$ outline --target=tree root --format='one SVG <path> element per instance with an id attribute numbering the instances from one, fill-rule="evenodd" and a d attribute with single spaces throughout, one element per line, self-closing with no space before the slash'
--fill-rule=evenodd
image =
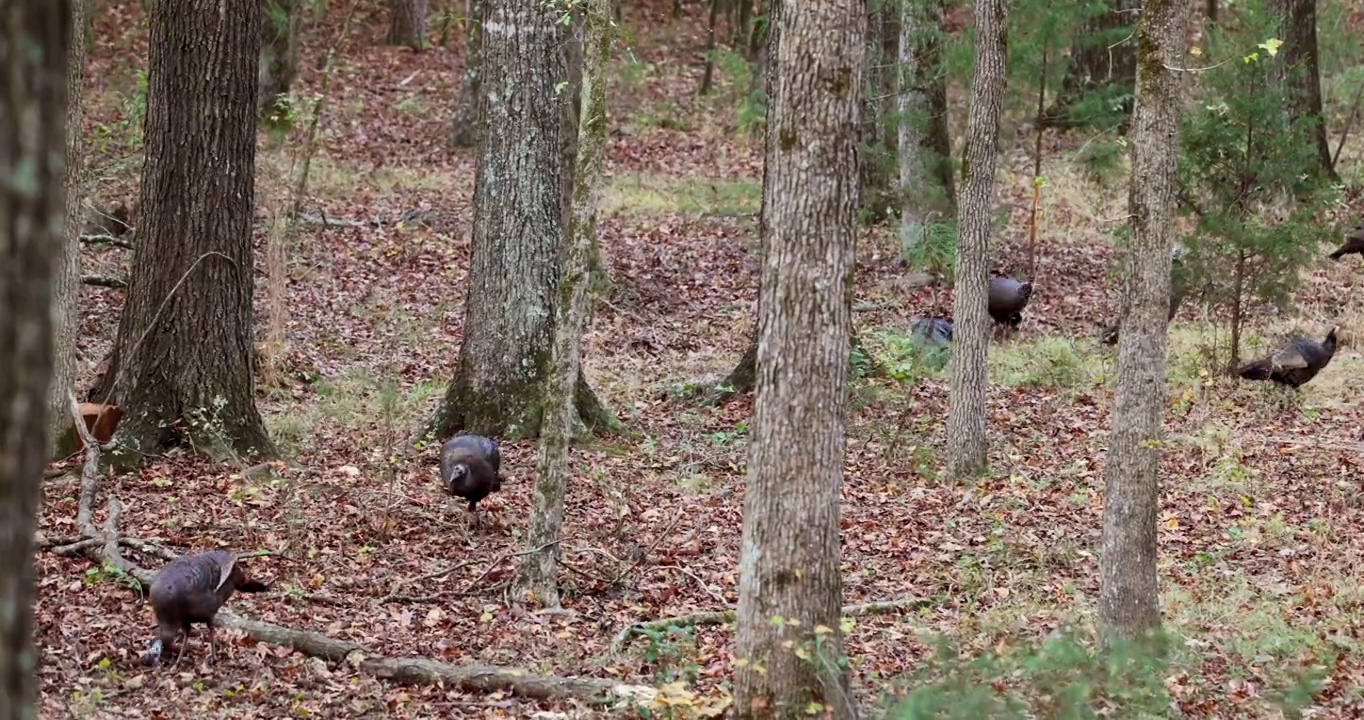
<path id="1" fill-rule="evenodd" d="M 252 620 L 228 611 L 220 611 L 213 625 L 241 631 L 256 641 L 291 648 L 306 655 L 332 661 L 345 661 L 360 671 L 394 682 L 416 685 L 450 684 L 474 692 L 508 691 L 523 697 L 539 699 L 577 699 L 600 705 L 647 705 L 658 694 L 654 688 L 595 678 L 544 676 L 509 667 L 480 665 L 458 666 L 426 658 L 389 658 L 373 652 L 363 646 L 318 633 Z M 94 530 L 92 506 L 99 489 L 98 466 L 100 447 L 90 436 L 77 410 L 75 414 L 77 430 L 87 443 L 77 523 L 82 535 L 75 537 L 38 537 L 35 542 L 40 548 L 66 557 L 83 556 L 136 581 L 142 591 L 149 589 L 157 574 L 123 557 L 120 547 L 131 547 L 139 552 L 169 560 L 176 554 L 145 541 L 120 537 L 117 529 L 123 506 L 114 496 L 107 499 L 108 515 L 102 531 Z M 72 408 L 76 411 L 75 398 L 71 397 Z"/>
<path id="2" fill-rule="evenodd" d="M 616 635 L 611 646 L 611 654 L 617 654 L 633 635 L 638 635 L 647 630 L 663 630 L 669 627 L 687 628 L 724 625 L 735 622 L 736 614 L 734 610 L 703 612 L 631 624 Z M 905 610 L 914 610 L 929 606 L 931 601 L 920 598 L 907 598 L 889 601 L 883 601 L 844 606 L 841 610 L 841 614 L 848 617 L 888 614 Z"/>

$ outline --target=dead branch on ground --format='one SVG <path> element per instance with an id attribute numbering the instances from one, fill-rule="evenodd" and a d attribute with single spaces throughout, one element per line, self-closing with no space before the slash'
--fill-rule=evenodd
<path id="1" fill-rule="evenodd" d="M 84 244 L 100 246 L 98 245 L 103 245 L 132 250 L 133 246 L 131 241 L 122 238 L 118 238 L 106 233 L 92 233 L 79 236 L 79 241 Z"/>
<path id="2" fill-rule="evenodd" d="M 90 274 L 92 275 L 84 275 L 81 280 L 82 284 L 87 285 L 121 290 L 128 288 L 128 282 L 120 278 L 110 276 Z"/>

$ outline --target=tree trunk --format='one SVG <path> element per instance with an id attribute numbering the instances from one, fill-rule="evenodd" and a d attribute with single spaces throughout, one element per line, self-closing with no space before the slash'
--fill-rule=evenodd
<path id="1" fill-rule="evenodd" d="M 281 98 L 287 96 L 297 75 L 301 40 L 301 30 L 305 0 L 266 0 L 263 27 L 264 34 L 259 71 L 259 85 L 258 104 L 261 112 L 268 112 L 275 108 Z"/>
<path id="2" fill-rule="evenodd" d="M 1181 72 L 1177 70 L 1185 54 L 1187 6 L 1171 0 L 1145 0 L 1137 31 L 1137 45 L 1141 50 L 1132 133 L 1132 178 L 1129 202 L 1133 228 L 1121 251 L 1124 282 L 1110 447 L 1106 464 L 1099 611 L 1099 624 L 1106 636 L 1131 639 L 1160 626 L 1156 570 L 1159 448 L 1166 394 L 1167 334 L 1170 285 L 1170 256 L 1177 162 Z"/>
<path id="3" fill-rule="evenodd" d="M 79 323 L 79 299 L 82 287 L 79 237 L 85 225 L 83 200 L 84 172 L 82 140 L 82 128 L 86 51 L 86 36 L 83 30 L 86 23 L 86 0 L 70 0 L 73 31 L 70 36 L 66 67 L 67 127 L 78 129 L 65 134 L 65 152 L 64 187 L 66 200 L 63 244 L 58 248 L 57 270 L 53 276 L 53 324 L 54 362 L 51 386 L 48 393 L 48 437 L 55 441 L 72 422 L 68 408 L 68 393 L 74 389 L 78 361 L 77 342 Z"/>
<path id="4" fill-rule="evenodd" d="M 582 72 L 582 96 L 574 191 L 568 227 L 567 246 L 561 268 L 550 373 L 546 379 L 545 396 L 546 411 L 542 426 L 533 507 L 527 538 L 528 554 L 521 565 L 520 587 L 533 593 L 537 601 L 552 608 L 559 605 L 556 574 L 567 484 L 570 477 L 569 452 L 574 416 L 574 391 L 580 370 L 581 344 L 588 313 L 591 285 L 591 257 L 595 244 L 597 209 L 600 193 L 603 161 L 607 143 L 607 74 L 611 44 L 611 0 L 590 0 L 583 17 L 584 62 Z"/>
<path id="5" fill-rule="evenodd" d="M 391 5 L 390 22 L 387 45 L 404 45 L 416 50 L 422 50 L 425 44 L 427 0 L 390 0 Z"/>
<path id="6" fill-rule="evenodd" d="M 963 184 L 958 229 L 953 316 L 955 327 L 952 352 L 947 447 L 948 474 L 959 479 L 976 475 L 986 470 L 986 434 L 985 395 L 988 384 L 987 354 L 990 326 L 987 305 L 989 250 L 994 197 L 1000 114 L 1006 79 L 1007 0 L 979 0 L 975 6 L 976 57 L 962 168 Z"/>
<path id="7" fill-rule="evenodd" d="M 562 129 L 560 136 L 560 147 L 562 158 L 561 207 L 565 228 L 570 221 L 575 187 L 576 163 L 579 141 L 579 124 L 583 67 L 583 13 L 575 8 L 571 13 L 571 21 L 566 25 L 558 25 L 562 34 L 560 42 L 564 56 L 564 64 L 567 76 L 567 82 L 559 93 Z"/>
<path id="8" fill-rule="evenodd" d="M 874 223 L 895 215 L 898 204 L 898 189 L 891 180 L 896 175 L 897 135 L 894 118 L 896 111 L 896 76 L 898 69 L 896 59 L 900 26 L 900 4 L 911 0 L 872 0 L 873 6 L 869 15 L 865 88 L 867 108 L 862 121 L 862 145 L 860 159 L 861 195 L 865 217 Z"/>
<path id="9" fill-rule="evenodd" d="M 541 390 L 549 368 L 559 271 L 559 252 L 564 231 L 561 190 L 563 149 L 560 140 L 563 96 L 555 94 L 555 86 L 567 77 L 556 12 L 544 9 L 538 0 L 488 4 L 483 59 L 483 95 L 479 100 L 486 125 L 499 129 L 480 138 L 474 206 L 471 277 L 466 303 L 465 333 L 456 374 L 427 434 L 445 437 L 462 429 L 490 436 L 533 436 L 539 433 L 543 411 Z M 575 392 L 578 415 L 590 429 L 615 424 L 580 374 Z"/>
<path id="10" fill-rule="evenodd" d="M 112 398 L 126 410 L 118 435 L 121 463 L 135 462 L 180 432 L 200 450 L 216 456 L 269 457 L 276 454 L 255 404 L 252 314 L 254 288 L 252 242 L 258 65 L 261 37 L 261 7 L 252 1 L 226 16 L 216 0 L 157 2 L 151 15 L 146 128 L 146 150 L 131 279 L 109 373 L 99 396 Z"/>
<path id="11" fill-rule="evenodd" d="M 1077 101 L 1087 94 L 1103 90 L 1114 99 L 1131 96 L 1136 76 L 1135 43 L 1128 35 L 1142 5 L 1141 0 L 1106 0 L 1106 10 L 1085 20 L 1071 50 L 1071 61 L 1051 119 L 1059 126 L 1083 125 L 1091 120 L 1085 117 L 1077 117 L 1069 113 Z M 1122 104 L 1123 115 L 1131 114 L 1131 102 Z"/>
<path id="12" fill-rule="evenodd" d="M 481 114 L 479 103 L 482 48 L 484 33 L 482 24 L 484 0 L 467 0 L 465 30 L 466 41 L 465 64 L 461 79 L 460 93 L 457 103 L 451 142 L 454 147 L 473 147 L 478 143 Z"/>
<path id="13" fill-rule="evenodd" d="M 901 241 L 907 247 L 917 245 L 922 238 L 926 225 L 954 218 L 956 210 L 947 120 L 946 77 L 942 54 L 944 10 L 940 0 L 903 0 L 898 51 L 899 72 L 898 115 L 898 152 L 901 199 Z"/>
<path id="14" fill-rule="evenodd" d="M 0 490 L 0 720 L 36 717 L 38 658 L 33 645 L 33 536 L 40 503 L 42 474 L 48 451 L 48 394 L 53 372 L 53 298 L 51 284 L 57 272 L 64 238 L 66 93 L 68 86 L 68 45 L 80 28 L 72 24 L 72 7 L 61 0 L 10 0 L 0 11 L 0 75 L 0 170 L 7 180 L 0 188 L 0 368 Z"/>
<path id="15" fill-rule="evenodd" d="M 1289 84 L 1288 91 L 1292 102 L 1290 107 L 1294 121 L 1306 121 L 1316 147 L 1321 173 L 1335 181 L 1340 180 L 1334 170 L 1326 134 L 1320 78 L 1318 46 L 1316 32 L 1316 0 L 1275 0 L 1271 8 L 1282 18 L 1282 61 L 1287 71 L 1284 81 Z"/>
<path id="16" fill-rule="evenodd" d="M 758 326 L 757 379 L 740 563 L 735 708 L 738 717 L 790 717 L 810 711 L 812 701 L 839 719 L 854 713 L 842 661 L 839 502 L 845 444 L 844 434 L 858 194 L 857 154 L 862 102 L 866 23 L 865 4 L 857 0 L 788 4 L 778 18 L 780 42 L 775 60 L 775 100 L 769 106 L 769 164 L 765 171 L 768 222 Z"/>

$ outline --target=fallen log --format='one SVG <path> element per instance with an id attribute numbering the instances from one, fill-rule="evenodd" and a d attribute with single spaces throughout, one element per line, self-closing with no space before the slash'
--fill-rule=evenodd
<path id="1" fill-rule="evenodd" d="M 82 283 L 86 285 L 116 289 L 126 289 L 128 285 L 127 281 L 117 277 L 98 275 L 86 275 L 82 277 Z"/>

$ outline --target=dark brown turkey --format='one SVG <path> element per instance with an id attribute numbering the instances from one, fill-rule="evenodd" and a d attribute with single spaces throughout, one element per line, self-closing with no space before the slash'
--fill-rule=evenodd
<path id="1" fill-rule="evenodd" d="M 181 648 L 178 638 L 182 630 L 187 643 L 192 623 L 204 624 L 209 640 L 211 657 L 216 657 L 212 622 L 218 611 L 235 591 L 255 593 L 268 589 L 263 583 L 248 578 L 245 569 L 232 552 L 221 550 L 212 550 L 193 555 L 182 556 L 171 561 L 158 572 L 151 586 L 149 598 L 157 620 L 159 636 L 143 660 L 146 665 L 157 664 L 164 653 L 179 655 Z"/>
<path id="2" fill-rule="evenodd" d="M 1169 299 L 1169 308 L 1166 322 L 1173 320 L 1187 293 L 1188 283 L 1183 267 L 1184 250 L 1176 246 L 1171 249 L 1171 285 Z M 1116 345 L 1119 335 L 1119 326 L 1115 324 L 1105 329 L 1101 335 L 1101 342 L 1106 345 Z"/>
<path id="3" fill-rule="evenodd" d="M 1016 328 L 1022 321 L 1022 312 L 1029 302 L 1033 286 L 1031 282 L 1019 282 L 1007 277 L 996 276 L 989 278 L 988 291 L 988 312 L 994 322 L 1007 325 L 1011 328 Z"/>
<path id="4" fill-rule="evenodd" d="M 492 492 L 500 490 L 502 480 L 499 475 L 500 465 L 500 452 L 496 443 L 489 438 L 472 434 L 459 434 L 446 441 L 442 447 L 440 462 L 442 484 L 445 490 L 452 495 L 468 500 L 468 509 L 478 527 L 481 523 L 476 508 L 477 503 Z"/>
<path id="5" fill-rule="evenodd" d="M 1331 361 L 1337 346 L 1337 327 L 1333 327 L 1322 343 L 1303 336 L 1296 338 L 1287 345 L 1264 358 L 1245 364 L 1236 371 L 1241 378 L 1260 381 L 1267 380 L 1296 389 L 1311 380 Z"/>
<path id="6" fill-rule="evenodd" d="M 1346 240 L 1344 244 L 1328 256 L 1334 260 L 1338 260 L 1346 254 L 1359 254 L 1364 255 L 1364 222 L 1358 222 L 1345 227 Z"/>

